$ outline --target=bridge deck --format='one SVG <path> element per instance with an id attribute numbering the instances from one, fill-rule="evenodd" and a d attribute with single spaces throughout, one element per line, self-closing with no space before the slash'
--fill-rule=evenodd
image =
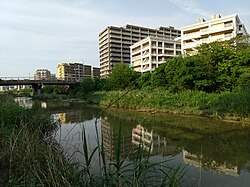
<path id="1" fill-rule="evenodd" d="M 4 80 L 0 79 L 0 86 L 4 86 L 17 85 L 39 85 L 37 84 L 46 85 L 70 85 L 78 83 L 77 81 L 61 80 L 24 80 L 26 79 L 22 80 Z"/>

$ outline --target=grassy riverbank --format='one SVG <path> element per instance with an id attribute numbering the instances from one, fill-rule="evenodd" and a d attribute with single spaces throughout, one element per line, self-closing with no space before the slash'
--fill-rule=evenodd
<path id="1" fill-rule="evenodd" d="M 24 109 L 17 105 L 11 97 L 4 96 L 0 96 L 0 123 L 1 121 L 0 130 L 0 173 L 1 177 L 0 186 L 56 186 L 60 185 L 67 186 L 72 182 L 68 179 L 71 172 L 67 169 L 67 165 L 61 151 L 57 145 L 49 135 L 56 127 L 56 126 L 51 119 L 49 114 L 36 108 L 37 109 Z"/>
<path id="2" fill-rule="evenodd" d="M 193 115 L 206 116 L 232 120 L 250 121 L 250 93 L 249 95 L 250 89 L 244 89 L 238 90 L 234 92 L 212 93 L 207 93 L 200 91 L 191 91 L 189 90 L 176 93 L 172 93 L 162 88 L 152 89 L 150 87 L 143 89 L 139 90 L 135 90 L 129 91 L 126 95 L 126 91 L 106 91 L 96 92 L 92 94 L 89 98 L 89 102 L 98 103 L 101 105 L 105 106 L 112 104 L 112 107 L 123 108 L 127 108 L 134 109 L 142 111 L 161 112 L 167 112 L 181 114 Z M 112 103 L 115 101 L 116 101 L 113 105 Z M 120 96 L 121 98 L 117 100 Z"/>

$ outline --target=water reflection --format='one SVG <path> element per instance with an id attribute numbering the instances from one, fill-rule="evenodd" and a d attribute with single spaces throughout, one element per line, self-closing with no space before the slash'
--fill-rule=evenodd
<path id="1" fill-rule="evenodd" d="M 66 113 L 65 112 L 63 113 L 58 113 L 57 116 L 58 122 L 63 125 L 64 124 L 73 124 L 78 123 L 84 121 L 81 118 L 81 112 L 79 111 L 70 111 Z"/>
<path id="2" fill-rule="evenodd" d="M 149 131 L 139 124 L 134 128 L 132 130 L 132 143 L 137 146 L 141 146 L 143 150 L 147 150 L 145 151 L 152 153 L 153 151 L 154 146 L 153 141 L 153 130 Z"/>
<path id="3" fill-rule="evenodd" d="M 183 160 L 185 164 L 188 164 L 194 166 L 198 168 L 202 167 L 205 170 L 213 170 L 214 172 L 221 173 L 227 175 L 235 176 L 239 176 L 239 167 L 226 162 L 226 161 L 223 163 L 218 163 L 214 160 L 213 160 L 210 162 L 206 162 L 205 159 L 202 154 L 198 155 L 189 153 L 189 152 L 183 149 L 182 156 L 183 154 Z M 204 158 L 204 162 L 203 160 Z"/>
<path id="4" fill-rule="evenodd" d="M 16 102 L 21 106 L 25 108 L 30 108 L 28 109 L 32 108 L 33 104 L 33 101 L 31 97 L 16 97 L 14 98 L 15 102 Z"/>
<path id="5" fill-rule="evenodd" d="M 117 143 L 118 141 L 118 133 L 114 127 L 114 126 L 110 124 L 110 123 L 107 119 L 107 117 L 104 117 L 101 121 L 101 133 L 103 141 L 103 145 L 106 156 L 111 160 L 113 160 L 115 159 Z M 130 157 L 132 155 L 134 148 L 134 147 L 131 141 L 131 133 L 130 135 L 122 133 L 121 136 L 121 157 L 125 159 Z"/>
<path id="6" fill-rule="evenodd" d="M 145 128 L 140 124 L 139 124 L 134 128 L 132 130 L 132 143 L 137 146 L 142 146 L 142 149 L 148 152 L 152 155 L 169 156 L 174 156 L 180 153 L 181 152 L 180 149 L 176 148 L 175 146 L 169 145 L 168 145 L 165 137 L 162 137 L 158 134 L 153 132 L 153 129 L 150 131 Z"/>
<path id="7" fill-rule="evenodd" d="M 131 160 L 134 151 L 140 143 L 145 151 L 149 151 L 153 158 L 160 159 L 163 157 L 171 158 L 171 164 L 186 166 L 187 170 L 184 186 L 223 186 L 227 187 L 242 186 L 250 187 L 250 151 L 249 147 L 250 139 L 250 128 L 236 124 L 229 124 L 204 118 L 197 118 L 177 116 L 173 116 L 166 114 L 162 115 L 148 116 L 144 113 L 138 113 L 127 111 L 114 110 L 107 112 L 99 119 L 100 108 L 90 107 L 80 104 L 47 102 L 47 109 L 54 113 L 58 121 L 61 125 L 56 135 L 58 141 L 62 146 L 70 157 L 74 157 L 78 160 L 83 160 L 81 138 L 83 126 L 86 130 L 88 138 L 88 144 L 93 149 L 97 144 L 95 122 L 97 117 L 99 122 L 97 125 L 98 133 L 103 139 L 105 153 L 108 159 L 114 160 L 119 128 L 121 126 L 121 152 L 124 159 Z"/>
<path id="8" fill-rule="evenodd" d="M 16 103 L 17 103 L 22 107 L 30 109 L 33 107 L 38 107 L 44 109 L 48 108 L 47 107 L 47 102 L 41 101 L 33 101 L 31 97 L 15 97 L 14 99 Z"/>

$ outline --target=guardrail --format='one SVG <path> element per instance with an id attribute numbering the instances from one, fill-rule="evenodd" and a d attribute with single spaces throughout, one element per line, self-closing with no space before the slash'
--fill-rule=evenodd
<path id="1" fill-rule="evenodd" d="M 37 79 L 26 77 L 0 77 L 0 86 L 11 85 L 34 85 L 38 84 L 51 85 L 60 85 L 75 84 L 82 81 L 85 78 L 79 79 L 73 78 L 61 79 L 63 80 L 57 79 Z"/>
<path id="2" fill-rule="evenodd" d="M 34 80 L 34 77 L 0 77 L 0 80 Z"/>
<path id="3" fill-rule="evenodd" d="M 28 81 L 30 80 L 35 81 L 45 81 L 49 82 L 47 81 L 56 82 L 56 81 L 61 82 L 65 81 L 68 82 L 79 82 L 87 78 L 88 78 L 90 77 L 76 78 L 72 78 L 58 79 L 54 78 L 50 79 L 37 79 L 33 77 L 0 77 L 0 81 L 23 81 L 21 80 Z"/>

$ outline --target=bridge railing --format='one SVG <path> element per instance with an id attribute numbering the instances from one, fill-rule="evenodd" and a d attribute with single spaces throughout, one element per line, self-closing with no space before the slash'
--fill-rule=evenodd
<path id="1" fill-rule="evenodd" d="M 59 79 L 54 78 L 48 79 L 39 79 L 32 77 L 0 77 L 0 81 L 19 81 L 21 82 L 28 81 L 45 82 L 59 82 L 57 83 L 62 82 L 73 83 L 80 82 L 87 77 L 81 78 L 71 78 Z"/>
<path id="2" fill-rule="evenodd" d="M 7 84 L 14 85 L 16 82 L 18 85 L 25 84 L 30 84 L 28 83 L 35 84 L 35 83 L 42 84 L 65 84 L 69 83 L 70 84 L 80 82 L 85 78 L 78 79 L 76 78 L 56 79 L 57 78 L 48 79 L 37 79 L 33 77 L 0 77 L 0 84 L 5 85 L 9 85 Z"/>
<path id="3" fill-rule="evenodd" d="M 0 77 L 0 80 L 35 80 L 34 77 Z"/>

